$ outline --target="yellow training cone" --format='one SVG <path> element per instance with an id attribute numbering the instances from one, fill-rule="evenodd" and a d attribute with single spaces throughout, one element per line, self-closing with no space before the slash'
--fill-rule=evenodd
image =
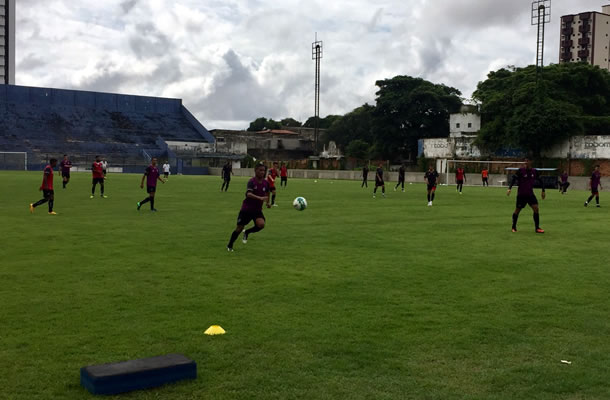
<path id="1" fill-rule="evenodd" d="M 204 333 L 208 335 L 221 335 L 226 333 L 224 329 L 221 326 L 217 325 L 213 325 L 209 327 Z"/>

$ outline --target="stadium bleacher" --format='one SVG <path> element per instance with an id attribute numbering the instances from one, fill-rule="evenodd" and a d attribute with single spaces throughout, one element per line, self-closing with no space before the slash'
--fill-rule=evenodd
<path id="1" fill-rule="evenodd" d="M 170 156 L 165 141 L 202 141 L 213 143 L 215 139 L 206 129 L 183 105 L 181 99 L 173 99 L 58 89 L 28 87 L 12 85 L 0 85 L 0 152 L 26 152 L 28 156 L 28 169 L 36 169 L 52 156 L 59 158 L 64 153 L 69 154 L 75 164 L 88 164 L 96 154 L 104 156 L 111 165 L 137 166 L 146 164 L 151 156 Z M 0 165 L 0 169 L 16 169 L 9 165 Z"/>

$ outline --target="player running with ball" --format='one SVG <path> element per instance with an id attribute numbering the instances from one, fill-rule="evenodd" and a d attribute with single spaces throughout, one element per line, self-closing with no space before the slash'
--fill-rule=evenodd
<path id="1" fill-rule="evenodd" d="M 533 191 L 536 181 L 539 181 L 542 189 L 542 200 L 546 197 L 545 192 L 544 181 L 540 178 L 537 170 L 531 167 L 531 163 L 529 159 L 525 158 L 524 161 L 524 166 L 518 170 L 512 179 L 511 183 L 507 192 L 507 196 L 510 196 L 513 185 L 517 182 L 518 184 L 518 191 L 516 204 L 516 208 L 512 217 L 512 232 L 517 232 L 517 223 L 520 212 L 528 203 L 534 212 L 533 216 L 535 224 L 535 233 L 544 233 L 544 230 L 540 228 L 539 211 L 538 201 Z"/>
<path id="2" fill-rule="evenodd" d="M 244 232 L 242 243 L 247 243 L 249 235 L 261 231 L 265 226 L 265 218 L 262 211 L 263 203 L 268 202 L 269 196 L 269 186 L 268 182 L 265 178 L 265 173 L 266 169 L 265 165 L 259 163 L 255 168 L 255 176 L 248 181 L 247 188 L 246 197 L 243 202 L 241 209 L 238 215 L 237 225 L 233 233 L 227 246 L 229 252 L 233 252 L 233 245 L 244 228 L 250 221 L 254 221 L 254 226 Z"/>

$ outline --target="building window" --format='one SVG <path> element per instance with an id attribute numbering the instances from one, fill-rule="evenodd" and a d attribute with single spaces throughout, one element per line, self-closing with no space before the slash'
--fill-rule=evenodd
<path id="1" fill-rule="evenodd" d="M 456 128 L 460 128 L 461 123 L 460 125 L 460 123 L 456 123 Z"/>
<path id="2" fill-rule="evenodd" d="M 468 123 L 468 128 L 472 128 L 472 123 Z"/>

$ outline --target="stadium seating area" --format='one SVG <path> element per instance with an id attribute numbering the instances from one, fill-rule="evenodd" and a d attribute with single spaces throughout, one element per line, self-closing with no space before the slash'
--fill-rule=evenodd
<path id="1" fill-rule="evenodd" d="M 97 154 L 105 156 L 111 164 L 141 165 L 147 162 L 150 155 L 161 156 L 168 150 L 163 141 L 195 141 L 214 142 L 214 138 L 192 115 L 182 104 L 182 100 L 114 94 L 5 85 L 0 85 L 0 152 L 28 152 L 28 164 L 35 168 L 51 156 L 58 157 L 65 153 L 69 154 L 75 163 L 86 163 Z"/>

